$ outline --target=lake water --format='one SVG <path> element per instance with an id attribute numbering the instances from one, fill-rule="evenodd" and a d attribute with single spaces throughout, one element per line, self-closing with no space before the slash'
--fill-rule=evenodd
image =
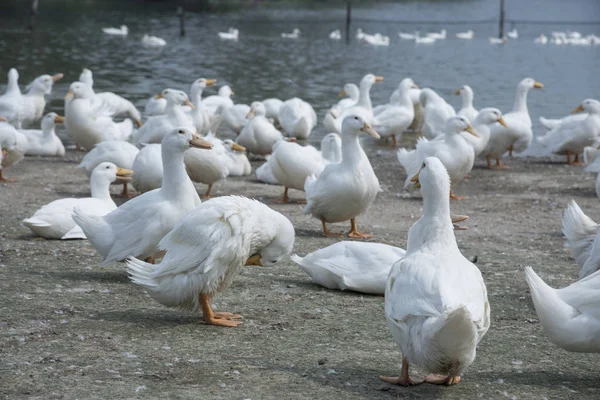
<path id="1" fill-rule="evenodd" d="M 369 33 L 379 32 L 391 36 L 391 46 L 375 47 L 353 40 L 349 43 L 329 40 L 328 33 L 335 29 L 344 29 L 345 10 L 341 8 L 268 9 L 256 8 L 217 14 L 186 14 L 186 37 L 180 38 L 177 18 L 173 9 L 160 6 L 121 6 L 117 9 L 106 8 L 74 10 L 45 7 L 42 0 L 36 31 L 32 34 L 25 31 L 27 21 L 24 15 L 0 15 L 0 81 L 3 85 L 9 67 L 19 68 L 22 86 L 41 73 L 65 73 L 65 78 L 56 85 L 47 111 L 63 112 L 63 98 L 71 82 L 77 79 L 83 66 L 94 70 L 95 91 L 114 91 L 132 100 L 142 111 L 147 98 L 167 87 L 189 90 L 190 83 L 199 77 L 217 78 L 220 84 L 229 84 L 236 93 L 235 101 L 245 103 L 270 97 L 287 98 L 298 96 L 311 103 L 319 115 L 319 127 L 309 141 L 316 142 L 324 133 L 320 122 L 325 111 L 335 100 L 344 82 L 358 82 L 364 74 L 371 72 L 385 77 L 384 83 L 374 86 L 371 93 L 374 105 L 388 101 L 389 96 L 402 78 L 410 75 L 420 87 L 432 87 L 456 107 L 460 107 L 460 99 L 452 95 L 453 89 L 468 83 L 475 91 L 475 107 L 494 106 L 505 112 L 511 109 L 517 83 L 524 77 L 532 77 L 546 85 L 542 91 L 531 91 L 528 102 L 536 133 L 542 132 L 537 120 L 539 116 L 556 117 L 565 115 L 587 97 L 600 97 L 600 79 L 597 75 L 600 47 L 535 45 L 532 40 L 541 33 L 570 30 L 600 34 L 600 24 L 555 23 L 555 21 L 592 21 L 600 18 L 600 2 L 596 0 L 506 0 L 507 20 L 530 20 L 538 23 L 516 23 L 520 38 L 501 46 L 489 44 L 488 37 L 497 33 L 498 0 L 379 3 L 353 9 L 352 37 L 358 27 Z M 448 29 L 448 39 L 428 46 L 400 40 L 396 33 L 400 31 L 438 31 L 442 28 Z M 139 41 L 145 32 L 162 37 L 169 43 L 164 49 L 144 48 Z M 127 24 L 131 32 L 126 38 L 102 35 L 101 27 Z M 216 32 L 226 30 L 231 25 L 241 30 L 238 42 L 220 41 Z M 283 40 L 279 35 L 296 27 L 303 31 L 300 40 Z M 455 40 L 455 32 L 475 30 L 475 40 Z M 424 20 L 442 23 L 405 23 Z M 452 21 L 470 21 L 456 25 Z M 509 21 L 505 29 L 513 27 Z"/>

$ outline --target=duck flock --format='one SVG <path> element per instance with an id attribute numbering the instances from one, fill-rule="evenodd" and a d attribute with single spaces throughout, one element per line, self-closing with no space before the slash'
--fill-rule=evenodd
<path id="1" fill-rule="evenodd" d="M 234 104 L 230 86 L 220 86 L 217 95 L 203 96 L 203 90 L 216 84 L 216 79 L 199 78 L 191 84 L 189 94 L 169 87 L 148 100 L 143 114 L 128 100 L 112 92 L 94 92 L 93 72 L 86 68 L 65 94 L 65 117 L 46 110 L 46 97 L 63 75 L 41 75 L 33 80 L 22 94 L 17 70 L 10 69 L 5 93 L 0 98 L 1 181 L 10 182 L 4 172 L 26 156 L 63 157 L 66 149 L 55 132 L 55 124 L 64 124 L 77 149 L 87 151 L 79 167 L 90 178 L 91 198 L 61 198 L 42 207 L 22 223 L 38 236 L 49 239 L 88 239 L 107 264 L 124 261 L 131 280 L 162 305 L 202 313 L 204 323 L 231 328 L 243 323 L 240 315 L 212 309 L 211 299 L 228 287 L 244 265 L 271 266 L 289 257 L 317 283 L 328 288 L 385 295 L 385 313 L 391 333 L 403 352 L 401 373 L 396 377 L 381 377 L 384 381 L 405 386 L 423 383 L 455 385 L 475 358 L 476 347 L 490 327 L 490 306 L 484 281 L 478 267 L 461 254 L 453 233 L 468 216 L 450 214 L 450 201 L 462 199 L 454 192 L 455 184 L 469 175 L 478 158 L 489 168 L 508 168 L 500 161 L 505 154 L 525 152 L 534 139 L 527 103 L 528 93 L 544 86 L 530 77 L 518 82 L 513 109 L 505 113 L 494 107 L 475 108 L 473 90 L 467 85 L 458 87 L 455 94 L 462 97 L 462 108 L 458 112 L 431 88 L 420 88 L 408 77 L 399 82 L 388 103 L 372 106 L 370 93 L 373 86 L 382 85 L 383 77 L 367 74 L 357 83 L 345 83 L 338 102 L 333 104 L 321 122 L 327 131 L 319 149 L 298 143 L 308 138 L 319 121 L 312 105 L 299 98 L 270 98 L 248 104 Z M 360 141 L 379 140 L 397 147 L 406 131 L 421 133 L 415 147 L 397 149 L 398 169 L 406 172 L 405 188 L 421 191 L 424 214 L 409 230 L 406 250 L 373 242 L 341 241 L 302 257 L 292 254 L 296 232 L 288 217 L 240 193 L 210 199 L 212 185 L 229 177 L 255 174 L 259 182 L 282 185 L 281 203 L 305 202 L 304 212 L 321 224 L 323 236 L 341 237 L 345 235 L 331 230 L 331 223 L 349 223 L 348 238 L 362 239 L 374 236 L 359 230 L 358 217 L 363 217 L 381 189 L 377 177 Z M 572 201 L 564 215 L 563 230 L 576 262 L 581 266 L 580 280 L 559 291 L 548 286 L 530 267 L 524 271 L 538 316 L 549 340 L 568 351 L 600 352 L 600 251 L 595 242 L 598 226 Z M 553 153 L 566 156 L 568 164 L 587 162 L 587 171 L 599 173 L 600 101 L 585 98 L 572 115 L 557 119 L 540 118 L 548 132 L 538 140 Z M 132 197 L 132 187 L 138 194 L 117 208 L 109 190 L 112 183 L 123 185 L 122 195 Z M 408 375 L 411 363 L 433 374 L 423 378 Z M 208 185 L 202 201 L 193 182 Z M 249 159 L 266 160 L 253 173 Z M 24 129 L 41 122 L 41 130 Z"/>

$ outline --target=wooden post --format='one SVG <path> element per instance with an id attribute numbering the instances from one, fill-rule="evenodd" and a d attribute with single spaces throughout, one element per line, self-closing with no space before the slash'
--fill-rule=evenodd
<path id="1" fill-rule="evenodd" d="M 184 16 L 184 11 L 182 6 L 178 6 L 177 11 L 177 15 L 179 16 L 180 28 L 180 35 L 181 37 L 185 36 Z"/>
<path id="2" fill-rule="evenodd" d="M 351 13 L 351 3 L 347 1 L 346 14 L 346 23 L 345 27 L 346 41 L 347 45 L 350 41 L 350 33 Z"/>
<path id="3" fill-rule="evenodd" d="M 28 28 L 32 32 L 34 28 L 35 18 L 36 17 L 39 3 L 39 0 L 33 0 L 32 2 L 32 6 L 30 14 L 30 22 Z"/>
<path id="4" fill-rule="evenodd" d="M 503 38 L 504 22 L 504 0 L 500 0 L 500 8 L 499 27 L 499 32 L 498 36 L 501 40 Z"/>

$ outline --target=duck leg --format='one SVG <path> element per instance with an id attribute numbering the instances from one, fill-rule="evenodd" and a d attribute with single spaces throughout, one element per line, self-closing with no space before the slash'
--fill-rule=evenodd
<path id="1" fill-rule="evenodd" d="M 289 188 L 286 186 L 284 186 L 284 191 L 283 196 L 281 200 L 276 200 L 273 202 L 278 203 L 287 203 L 289 202 L 289 198 L 288 194 Z"/>
<path id="2" fill-rule="evenodd" d="M 457 384 L 461 381 L 461 377 L 459 376 L 446 376 L 442 375 L 432 374 L 433 375 L 429 375 L 425 378 L 425 382 L 428 383 L 432 384 L 439 385 L 451 386 Z"/>
<path id="3" fill-rule="evenodd" d="M 153 256 L 149 256 L 144 259 L 145 262 L 152 264 L 156 264 L 156 258 Z"/>
<path id="4" fill-rule="evenodd" d="M 570 151 L 566 151 L 567 160 L 567 164 L 572 165 L 573 163 L 571 159 L 571 153 Z"/>
<path id="5" fill-rule="evenodd" d="M 508 148 L 509 154 L 509 155 L 512 159 L 513 157 L 513 145 L 512 145 Z"/>
<path id="6" fill-rule="evenodd" d="M 392 137 L 393 146 L 395 147 L 399 147 L 397 146 L 399 145 L 398 140 L 395 134 L 393 134 Z"/>
<path id="7" fill-rule="evenodd" d="M 210 194 L 213 184 L 209 184 L 207 189 L 206 193 L 201 196 L 204 199 L 209 199 L 211 197 Z"/>
<path id="8" fill-rule="evenodd" d="M 403 358 L 401 371 L 400 376 L 396 377 L 390 377 L 380 376 L 380 379 L 386 382 L 407 387 L 410 386 L 414 386 L 423 383 L 425 379 L 415 377 L 409 375 L 409 364 L 405 357 Z"/>
<path id="9" fill-rule="evenodd" d="M 348 232 L 348 237 L 355 238 L 369 238 L 375 236 L 372 234 L 360 233 L 357 228 L 356 218 L 352 218 L 351 221 L 351 229 L 349 233 Z"/>
<path id="10" fill-rule="evenodd" d="M 574 165 L 580 165 L 585 164 L 584 162 L 580 161 L 579 154 L 575 154 L 575 158 L 573 162 Z"/>
<path id="11" fill-rule="evenodd" d="M 501 169 L 510 169 L 510 167 L 502 164 L 502 163 L 499 157 L 496 157 L 496 167 L 494 168 Z"/>
<path id="12" fill-rule="evenodd" d="M 342 234 L 329 232 L 329 231 L 326 226 L 326 220 L 323 218 L 321 218 L 323 233 L 325 237 L 339 237 L 343 236 Z"/>
<path id="13" fill-rule="evenodd" d="M 463 200 L 467 198 L 468 197 L 460 196 L 456 196 L 453 192 L 452 186 L 451 185 L 450 192 L 450 199 L 455 200 Z"/>
<path id="14" fill-rule="evenodd" d="M 14 182 L 17 180 L 8 178 L 3 177 L 2 173 L 2 169 L 0 169 L 0 182 Z"/>
<path id="15" fill-rule="evenodd" d="M 205 294 L 199 294 L 199 300 L 202 311 L 203 316 L 203 320 L 208 324 L 212 325 L 228 327 L 235 327 L 239 325 L 243 322 L 235 320 L 243 317 L 239 315 L 226 312 L 215 313 L 212 309 L 212 307 L 210 304 L 210 296 Z"/>
<path id="16" fill-rule="evenodd" d="M 491 155 L 489 154 L 486 155 L 486 160 L 488 169 L 492 169 L 493 168 L 492 164 Z"/>

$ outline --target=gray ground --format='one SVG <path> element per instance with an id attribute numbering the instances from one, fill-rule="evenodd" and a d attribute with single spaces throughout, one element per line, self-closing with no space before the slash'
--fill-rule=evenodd
<path id="1" fill-rule="evenodd" d="M 458 245 L 468 258 L 477 255 L 488 289 L 492 310 L 492 326 L 479 348 L 477 358 L 459 385 L 450 388 L 427 385 L 411 388 L 394 387 L 379 380 L 379 375 L 397 374 L 402 354 L 388 332 L 383 311 L 383 298 L 328 290 L 317 286 L 289 260 L 273 268 L 249 267 L 213 302 L 216 310 L 237 312 L 245 316 L 245 324 L 233 329 L 203 325 L 201 317 L 166 308 L 152 301 L 140 288 L 129 282 L 121 264 L 104 267 L 88 241 L 48 241 L 35 238 L 19 222 L 47 202 L 63 197 L 88 195 L 87 177 L 74 167 L 83 154 L 68 152 L 66 161 L 29 158 L 6 171 L 6 176 L 17 178 L 19 182 L 0 185 L 0 395 L 5 398 L 75 399 L 116 398 L 272 399 L 519 398 L 588 399 L 599 395 L 598 355 L 567 353 L 548 342 L 537 319 L 521 268 L 530 264 L 551 286 L 563 287 L 577 279 L 577 269 L 564 246 L 560 230 L 562 213 L 571 197 L 595 220 L 600 220 L 592 177 L 582 174 L 582 167 L 567 166 L 550 159 L 507 160 L 513 169 L 505 172 L 474 168 L 471 179 L 456 186 L 456 192 L 470 198 L 452 204 L 453 213 L 469 215 L 468 231 L 457 232 Z M 375 241 L 405 247 L 408 230 L 421 213 L 421 198 L 401 190 L 404 175 L 391 149 L 380 147 L 367 150 L 384 189 L 367 214 L 359 218 L 359 228 L 376 234 Z M 300 256 L 336 242 L 321 236 L 319 222 L 302 214 L 302 205 L 272 205 L 291 219 L 297 230 L 295 250 Z M 216 186 L 216 195 L 242 194 L 270 202 L 281 194 L 281 188 L 255 183 L 253 177 L 229 180 Z M 303 198 L 302 192 L 292 192 L 292 197 Z"/>

